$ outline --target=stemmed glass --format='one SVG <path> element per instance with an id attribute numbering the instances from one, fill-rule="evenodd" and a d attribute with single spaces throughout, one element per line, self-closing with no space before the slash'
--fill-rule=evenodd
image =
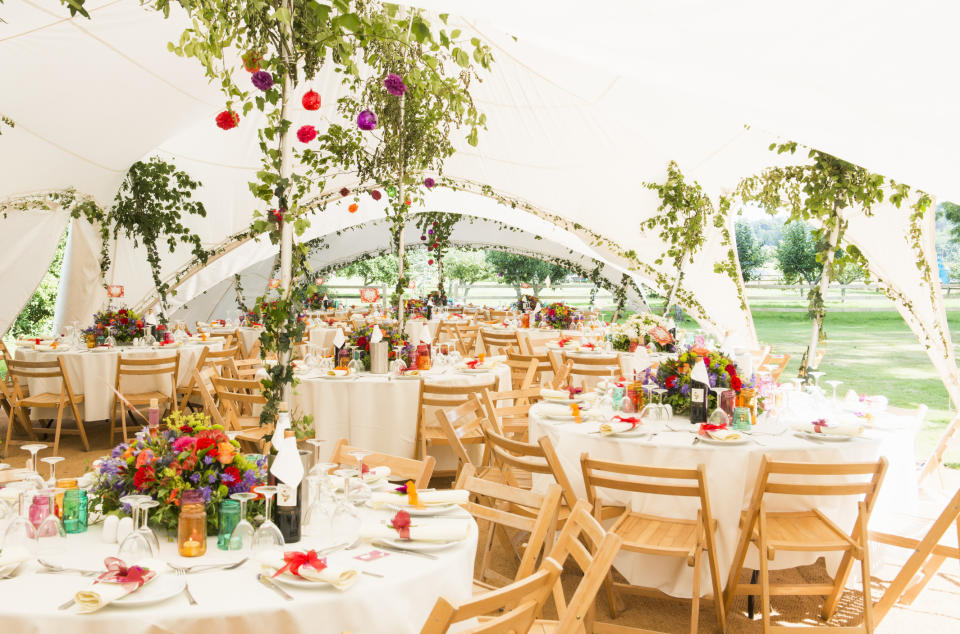
<path id="1" fill-rule="evenodd" d="M 393 374 L 400 374 L 408 367 L 402 358 L 403 346 L 399 345 L 394 347 L 395 356 L 394 360 L 389 363 L 389 371 Z"/>
<path id="2" fill-rule="evenodd" d="M 118 550 L 118 557 L 128 564 L 150 559 L 153 555 L 151 545 L 145 536 L 137 530 L 139 518 L 140 505 L 147 500 L 149 496 L 135 495 L 128 495 L 118 499 L 122 504 L 131 506 L 134 529 L 122 541 Z"/>
<path id="3" fill-rule="evenodd" d="M 358 473 L 356 469 L 346 468 L 341 468 L 334 473 L 343 479 L 343 496 L 339 499 L 333 514 L 331 525 L 332 532 L 337 542 L 346 541 L 351 541 L 355 534 L 359 529 L 361 522 L 358 512 L 350 498 L 351 478 Z"/>
<path id="4" fill-rule="evenodd" d="M 38 468 L 37 453 L 41 450 L 45 449 L 48 445 L 40 443 L 21 445 L 22 450 L 29 451 L 31 455 L 27 468 L 27 472 L 24 476 L 23 480 L 29 484 L 33 489 L 42 489 L 45 485 L 43 478 L 39 475 Z"/>
<path id="5" fill-rule="evenodd" d="M 35 555 L 38 549 L 38 532 L 35 526 L 29 521 L 28 510 L 27 489 L 21 486 L 18 495 L 18 514 L 5 530 L 2 543 L 5 550 L 9 550 L 22 547 L 31 556 Z"/>
<path id="6" fill-rule="evenodd" d="M 708 388 L 715 394 L 715 407 L 708 417 L 708 421 L 713 424 L 730 423 L 729 417 L 725 411 L 721 410 L 721 394 L 729 388 L 718 386 Z"/>
<path id="7" fill-rule="evenodd" d="M 814 382 L 815 386 L 819 387 L 819 381 L 821 377 L 825 375 L 825 372 L 819 371 L 808 371 L 808 374 L 814 378 Z"/>
<path id="8" fill-rule="evenodd" d="M 331 528 L 334 510 L 329 503 L 334 500 L 330 490 L 330 479 L 328 474 L 329 470 L 338 466 L 333 463 L 318 463 L 314 465 L 307 478 L 310 489 L 310 505 L 308 509 L 306 524 L 308 532 L 313 535 L 320 535 L 322 530 Z"/>
<path id="9" fill-rule="evenodd" d="M 355 494 L 355 503 L 360 503 L 366 501 L 370 496 L 370 486 L 366 483 L 366 479 L 363 473 L 364 462 L 364 458 L 373 453 L 366 450 L 351 451 L 349 455 L 358 461 L 358 484 Z"/>
<path id="10" fill-rule="evenodd" d="M 255 488 L 255 491 L 263 495 L 265 499 L 265 520 L 257 529 L 253 537 L 253 544 L 252 548 L 255 553 L 271 551 L 277 549 L 281 549 L 285 546 L 285 541 L 281 532 L 277 525 L 271 519 L 270 508 L 273 498 L 277 491 L 277 486 L 260 486 Z"/>
<path id="11" fill-rule="evenodd" d="M 144 536 L 147 542 L 150 544 L 152 555 L 155 558 L 159 556 L 160 547 L 158 538 L 154 530 L 149 527 L 148 521 L 149 509 L 159 506 L 159 502 L 147 496 L 144 496 L 148 498 L 139 504 L 140 514 L 140 524 L 136 531 Z"/>
<path id="12" fill-rule="evenodd" d="M 256 498 L 257 494 L 250 492 L 238 492 L 230 495 L 231 499 L 238 500 L 240 504 L 240 520 L 232 532 L 230 537 L 229 546 L 230 550 L 244 550 L 250 548 L 253 543 L 255 532 L 253 525 L 247 520 L 246 507 L 248 501 Z"/>
<path id="13" fill-rule="evenodd" d="M 832 387 L 833 399 L 835 402 L 837 399 L 837 387 L 843 383 L 843 381 L 835 380 L 829 380 L 825 382 Z"/>
<path id="14" fill-rule="evenodd" d="M 51 487 L 55 486 L 56 482 L 55 468 L 57 463 L 62 462 L 66 458 L 58 456 L 43 457 L 40 461 L 50 465 L 50 476 L 46 486 Z"/>
<path id="15" fill-rule="evenodd" d="M 48 540 L 42 538 L 53 538 L 66 539 L 66 532 L 63 524 L 56 514 L 55 509 L 55 500 L 57 495 L 63 493 L 64 489 L 48 489 L 41 492 L 42 495 L 46 495 L 48 500 L 48 512 L 46 516 L 37 528 L 38 548 L 41 552 L 45 551 L 51 554 L 55 553 L 59 548 L 58 540 Z"/>

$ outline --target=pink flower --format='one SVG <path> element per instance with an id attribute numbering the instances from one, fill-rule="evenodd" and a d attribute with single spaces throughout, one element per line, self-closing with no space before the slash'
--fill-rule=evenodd
<path id="1" fill-rule="evenodd" d="M 313 140 L 317 137 L 317 131 L 314 126 L 310 125 L 304 125 L 298 129 L 297 136 L 298 140 L 304 143 L 308 143 Z"/>
<path id="2" fill-rule="evenodd" d="M 179 453 L 183 451 L 187 450 L 193 447 L 196 441 L 196 438 L 188 436 L 181 436 L 174 440 L 173 445 L 173 450 Z"/>

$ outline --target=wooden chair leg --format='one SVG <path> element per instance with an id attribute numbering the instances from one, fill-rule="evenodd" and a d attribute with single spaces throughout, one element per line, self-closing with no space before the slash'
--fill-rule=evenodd
<path id="1" fill-rule="evenodd" d="M 59 444 L 60 440 L 65 403 L 62 398 L 59 403 L 56 420 L 54 446 L 53 451 L 53 455 L 58 455 Z"/>
<path id="2" fill-rule="evenodd" d="M 853 558 L 850 552 L 846 551 L 843 556 L 834 581 L 834 589 L 825 601 L 822 611 L 821 616 L 824 621 L 828 621 L 834 614 L 844 590 L 845 584 L 853 565 Z"/>
<path id="3" fill-rule="evenodd" d="M 116 397 L 114 397 L 111 408 L 110 424 L 109 443 L 110 447 L 115 446 L 114 437 L 115 439 L 116 421 L 116 412 L 118 403 Z"/>
<path id="4" fill-rule="evenodd" d="M 11 406 L 9 410 L 7 427 L 5 435 L 5 439 L 2 447 L 2 451 L 0 451 L 0 457 L 6 458 L 12 438 L 12 431 L 18 414 L 17 411 L 18 408 Z"/>
<path id="5" fill-rule="evenodd" d="M 873 601 L 871 589 L 871 575 L 869 545 L 869 536 L 868 529 L 865 522 L 860 522 L 859 541 L 863 546 L 862 550 L 861 567 L 863 602 L 863 624 L 866 634 L 873 634 L 874 629 L 873 608 Z M 867 511 L 864 503 L 860 501 L 860 507 L 861 517 L 867 516 Z"/>
<path id="6" fill-rule="evenodd" d="M 920 578 L 910 584 L 903 593 L 898 602 L 906 606 L 912 604 L 920 593 L 933 578 L 939 568 L 947 558 L 939 555 L 932 555 L 924 564 L 920 571 Z"/>
<path id="7" fill-rule="evenodd" d="M 748 616 L 750 620 L 753 620 L 755 613 L 755 595 L 751 594 L 752 595 L 748 595 Z M 758 583 L 759 570 L 752 570 L 751 573 L 750 583 L 754 584 Z"/>
<path id="8" fill-rule="evenodd" d="M 691 604 L 691 611 L 690 634 L 697 634 L 699 627 L 700 587 L 702 547 L 698 542 L 694 556 L 692 595 Z"/>
<path id="9" fill-rule="evenodd" d="M 618 598 L 615 591 L 612 571 L 608 571 L 606 579 L 604 583 L 605 587 L 605 592 L 609 611 L 612 619 L 616 619 L 618 615 Z"/>
<path id="10" fill-rule="evenodd" d="M 723 592 L 716 552 L 715 535 L 706 531 L 712 531 L 712 527 L 704 525 L 702 529 L 704 532 L 707 551 L 708 563 L 710 570 L 714 599 L 714 607 L 717 619 L 722 632 L 726 632 L 726 613 L 724 607 Z"/>
<path id="11" fill-rule="evenodd" d="M 121 408 L 120 412 L 121 416 L 121 420 L 122 438 L 123 442 L 127 442 L 128 436 L 126 422 L 126 411 L 127 409 L 126 404 L 121 404 Z"/>
<path id="12" fill-rule="evenodd" d="M 770 622 L 770 594 L 768 560 L 768 553 L 766 543 L 766 515 L 764 505 L 761 504 L 758 521 L 759 525 L 758 555 L 760 571 L 761 597 L 762 629 L 764 634 L 769 634 L 771 625 Z"/>

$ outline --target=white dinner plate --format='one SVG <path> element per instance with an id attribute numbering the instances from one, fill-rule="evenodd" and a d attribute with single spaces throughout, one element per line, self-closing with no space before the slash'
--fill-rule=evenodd
<path id="1" fill-rule="evenodd" d="M 96 348 L 88 349 L 89 352 L 97 353 L 101 353 L 110 352 L 114 351 L 114 348 L 110 347 L 94 347 Z"/>
<path id="2" fill-rule="evenodd" d="M 698 436 L 701 442 L 713 445 L 722 446 L 744 445 L 749 442 L 749 438 L 741 436 L 741 438 L 734 440 L 719 440 L 706 436 Z"/>
<path id="3" fill-rule="evenodd" d="M 387 507 L 395 511 L 403 510 L 412 516 L 434 516 L 441 515 L 460 508 L 459 505 L 454 504 L 432 505 L 427 505 L 422 508 L 406 505 L 387 504 Z"/>
<path id="4" fill-rule="evenodd" d="M 798 436 L 814 440 L 830 442 L 844 442 L 849 441 L 854 437 L 843 435 L 818 433 L 802 431 L 796 432 Z"/>
<path id="5" fill-rule="evenodd" d="M 395 539 L 382 539 L 371 542 L 374 547 L 379 543 L 395 548 L 415 551 L 428 552 L 443 550 L 460 542 L 456 540 L 445 542 L 420 541 L 410 540 L 405 540 L 397 538 Z"/>
<path id="6" fill-rule="evenodd" d="M 276 577 L 272 577 L 273 572 L 269 574 L 263 573 L 273 581 L 289 586 L 307 589 L 323 588 L 332 587 L 328 582 L 320 580 L 313 580 L 300 577 L 286 572 Z"/>
<path id="7" fill-rule="evenodd" d="M 616 432 L 607 435 L 609 436 L 613 436 L 629 438 L 634 438 L 646 436 L 652 433 L 648 430 L 640 428 L 635 428 L 635 429 Z"/>
<path id="8" fill-rule="evenodd" d="M 159 573 L 157 577 L 134 592 L 114 601 L 111 605 L 126 607 L 136 607 L 158 603 L 173 597 L 184 591 L 185 579 L 174 574 Z"/>
<path id="9" fill-rule="evenodd" d="M 467 368 L 459 368 L 457 372 L 464 374 L 484 374 L 490 372 L 492 369 L 492 367 L 488 368 L 479 368 L 475 369 Z"/>
<path id="10" fill-rule="evenodd" d="M 571 403 L 580 403 L 586 400 L 586 396 L 583 394 L 575 395 L 573 399 L 567 398 L 562 399 L 558 398 L 546 397 L 542 398 L 543 402 L 562 405 L 568 405 Z"/>

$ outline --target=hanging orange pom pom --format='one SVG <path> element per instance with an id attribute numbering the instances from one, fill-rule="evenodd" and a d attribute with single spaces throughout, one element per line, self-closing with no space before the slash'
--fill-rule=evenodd
<path id="1" fill-rule="evenodd" d="M 359 208 L 358 204 L 354 203 L 348 207 L 348 212 L 353 213 L 357 212 Z"/>
<path id="2" fill-rule="evenodd" d="M 263 57 L 254 51 L 249 51 L 242 56 L 242 60 L 246 71 L 252 73 L 260 70 L 260 65 L 259 63 Z"/>

